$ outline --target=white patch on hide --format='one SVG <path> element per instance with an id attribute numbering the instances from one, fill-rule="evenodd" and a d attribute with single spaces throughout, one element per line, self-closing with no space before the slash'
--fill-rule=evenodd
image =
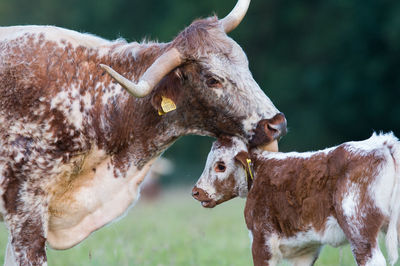
<path id="1" fill-rule="evenodd" d="M 347 242 L 346 236 L 335 218 L 331 216 L 329 216 L 325 224 L 325 230 L 321 232 L 320 237 L 320 242 L 323 244 L 328 244 L 334 247 L 337 247 Z"/>
<path id="2" fill-rule="evenodd" d="M 380 169 L 372 169 L 376 171 L 376 175 L 374 179 L 370 185 L 368 191 L 374 201 L 375 206 L 379 208 L 383 215 L 390 216 L 391 206 L 390 208 L 393 190 L 395 186 L 396 179 L 400 178 L 396 174 L 394 165 L 392 157 L 388 150 L 385 156 L 385 162 L 380 163 Z"/>
<path id="3" fill-rule="evenodd" d="M 124 214 L 127 209 L 138 198 L 138 189 L 142 180 L 148 172 L 155 159 L 152 160 L 148 163 L 139 171 L 134 165 L 129 168 L 124 178 L 116 178 L 114 175 L 114 168 L 110 161 L 110 157 L 104 157 L 105 151 L 94 149 L 92 155 L 88 156 L 84 164 L 84 169 L 79 178 L 82 180 L 77 188 L 73 191 L 72 198 L 67 202 L 63 202 L 63 198 L 57 199 L 59 208 L 56 212 L 61 214 L 50 218 L 48 237 L 48 241 L 51 247 L 58 249 L 63 249 L 68 248 L 78 243 L 88 236 L 89 234 Z M 99 158 L 106 158 L 94 164 L 98 164 L 95 172 L 93 172 L 90 160 L 96 161 Z"/>
<path id="4" fill-rule="evenodd" d="M 268 261 L 269 265 L 278 265 L 278 263 L 282 260 L 283 256 L 283 255 L 280 249 L 281 244 L 281 240 L 279 236 L 274 234 L 275 235 L 268 235 L 267 238 L 265 245 L 266 245 L 268 249 L 271 254 L 271 259 Z"/>
<path id="5" fill-rule="evenodd" d="M 57 42 L 61 45 L 61 41 L 64 40 L 70 43 L 74 47 L 82 46 L 90 48 L 97 48 L 111 44 L 112 42 L 96 36 L 92 34 L 84 33 L 80 33 L 75 31 L 57 27 L 53 26 L 37 26 L 33 25 L 31 26 L 20 26 L 4 27 L 0 27 L 0 40 L 13 40 L 17 38 L 22 36 L 27 33 L 37 35 L 44 34 L 46 40 Z"/>
<path id="6" fill-rule="evenodd" d="M 386 265 L 386 261 L 385 258 L 379 248 L 380 247 L 377 247 L 373 249 L 371 258 L 367 260 L 367 261 L 365 265 L 368 266 L 384 266 Z"/>

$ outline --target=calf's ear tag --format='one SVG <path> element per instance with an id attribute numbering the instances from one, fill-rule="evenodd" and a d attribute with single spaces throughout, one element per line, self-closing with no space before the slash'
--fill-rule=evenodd
<path id="1" fill-rule="evenodd" d="M 160 116 L 161 115 L 165 114 L 174 110 L 176 110 L 176 106 L 173 100 L 164 96 L 162 96 L 161 106 L 162 110 L 163 111 L 159 111 Z"/>
<path id="2" fill-rule="evenodd" d="M 253 181 L 254 177 L 252 171 L 253 166 L 252 163 L 251 159 L 246 159 L 249 171 L 250 177 Z"/>

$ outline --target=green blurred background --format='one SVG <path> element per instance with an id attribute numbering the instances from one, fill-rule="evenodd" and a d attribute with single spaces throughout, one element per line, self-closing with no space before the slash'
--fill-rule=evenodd
<path id="1" fill-rule="evenodd" d="M 248 55 L 253 75 L 265 92 L 288 119 L 289 133 L 280 143 L 281 151 L 302 151 L 319 149 L 346 141 L 368 138 L 373 131 L 391 131 L 400 135 L 400 42 L 400 1 L 388 0 L 314 0 L 300 1 L 278 0 L 253 0 L 247 15 L 239 27 L 230 34 L 244 49 Z M 196 18 L 216 14 L 223 18 L 233 7 L 236 0 L 80 0 L 0 0 L 0 25 L 39 24 L 49 24 L 95 34 L 110 39 L 123 37 L 130 41 L 139 41 L 145 38 L 152 40 L 169 41 Z M 189 137 L 181 139 L 163 155 L 175 163 L 174 173 L 162 178 L 164 184 L 192 184 L 201 173 L 212 139 L 204 137 Z"/>

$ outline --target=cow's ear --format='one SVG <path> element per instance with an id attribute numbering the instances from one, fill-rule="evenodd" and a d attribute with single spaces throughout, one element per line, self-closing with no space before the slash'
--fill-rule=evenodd
<path id="1" fill-rule="evenodd" d="M 163 115 L 167 113 L 171 112 L 178 108 L 177 104 L 179 100 L 180 92 L 181 94 L 182 76 L 180 70 L 176 69 L 164 77 L 157 86 L 154 91 L 151 101 L 152 106 L 155 108 L 159 115 Z"/>
<path id="2" fill-rule="evenodd" d="M 235 160 L 241 164 L 242 164 L 243 167 L 247 170 L 248 167 L 247 160 L 248 159 L 250 158 L 248 152 L 244 151 L 240 151 L 235 157 Z"/>

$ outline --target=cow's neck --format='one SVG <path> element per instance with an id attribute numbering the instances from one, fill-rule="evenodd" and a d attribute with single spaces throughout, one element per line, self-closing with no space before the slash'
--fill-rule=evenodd
<path id="1" fill-rule="evenodd" d="M 173 112 L 160 116 L 155 108 L 151 104 L 149 99 L 143 99 L 143 100 L 135 102 L 135 112 L 132 116 L 134 117 L 131 129 L 133 134 L 133 139 L 129 144 L 129 148 L 134 156 L 135 164 L 140 167 L 153 158 L 157 156 L 164 151 L 177 140 L 180 136 L 186 135 L 186 131 L 178 125 L 176 118 Z"/>
<path id="2" fill-rule="evenodd" d="M 124 90 L 120 90 L 116 102 L 110 102 L 104 107 L 95 121 L 99 139 L 98 143 L 102 148 L 106 149 L 108 153 L 113 155 L 114 162 L 118 168 L 122 168 L 126 167 L 131 163 L 140 168 L 153 158 L 158 156 L 171 145 L 179 137 L 191 133 L 190 128 L 185 128 L 181 127 L 182 123 L 175 114 L 176 111 L 160 116 L 155 108 L 151 105 L 151 94 L 143 98 L 136 98 L 127 94 Z M 114 48 L 115 51 L 119 50 L 119 56 L 112 55 L 112 61 L 107 62 L 120 73 L 126 76 L 132 80 L 137 80 L 154 61 L 167 49 L 169 44 L 160 44 L 142 45 L 136 44 L 128 44 L 124 46 Z M 114 82 L 109 85 L 115 89 L 121 89 Z M 105 121 L 107 126 L 100 127 Z M 134 58 L 131 53 L 135 53 Z M 105 79 L 110 78 L 106 75 Z"/>

